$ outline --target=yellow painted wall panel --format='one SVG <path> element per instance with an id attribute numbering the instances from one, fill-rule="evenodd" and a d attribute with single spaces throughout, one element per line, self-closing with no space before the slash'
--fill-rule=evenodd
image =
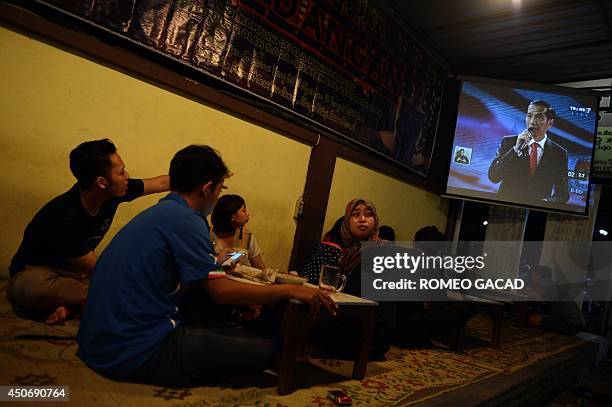
<path id="1" fill-rule="evenodd" d="M 113 140 L 132 177 L 148 177 L 167 173 L 171 156 L 181 148 L 193 143 L 207 144 L 217 149 L 235 175 L 226 183 L 231 188 L 225 192 L 241 194 L 246 200 L 251 216 L 250 224 L 264 253 L 264 259 L 268 265 L 287 269 L 295 230 L 293 218 L 294 203 L 303 190 L 310 152 L 310 147 L 270 131 L 107 67 L 6 29 L 0 27 L 0 90 L 0 153 L 3 176 L 0 180 L 0 199 L 2 206 L 0 213 L 0 276 L 4 275 L 21 239 L 24 228 L 39 208 L 52 198 L 70 188 L 74 181 L 68 167 L 68 155 L 71 149 L 83 141 L 107 137 Z M 117 230 L 136 214 L 155 203 L 162 195 L 142 198 L 120 206 L 110 231 L 98 250 L 104 247 Z"/>
<path id="2" fill-rule="evenodd" d="M 346 204 L 354 198 L 361 197 L 372 201 L 376 206 L 381 225 L 388 225 L 394 228 L 397 240 L 412 240 L 415 232 L 423 226 L 434 225 L 444 232 L 446 225 L 448 209 L 446 200 L 437 195 L 340 158 L 336 162 L 325 222 L 325 231 L 329 230 L 337 219 L 344 215 Z"/>

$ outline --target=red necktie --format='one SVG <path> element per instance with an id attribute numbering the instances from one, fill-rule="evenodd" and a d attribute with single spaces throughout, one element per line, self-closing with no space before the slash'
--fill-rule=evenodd
<path id="1" fill-rule="evenodd" d="M 531 177 L 535 172 L 537 167 L 537 148 L 538 144 L 534 142 L 535 143 L 532 143 L 530 147 L 529 158 L 529 173 Z"/>

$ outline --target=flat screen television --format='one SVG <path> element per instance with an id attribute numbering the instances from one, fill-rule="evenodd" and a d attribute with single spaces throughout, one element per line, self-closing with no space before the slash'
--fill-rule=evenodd
<path id="1" fill-rule="evenodd" d="M 470 78 L 462 78 L 457 117 L 452 147 L 446 192 L 448 196 L 551 211 L 587 215 L 590 181 L 598 113 L 599 96 L 594 93 L 577 89 Z"/>

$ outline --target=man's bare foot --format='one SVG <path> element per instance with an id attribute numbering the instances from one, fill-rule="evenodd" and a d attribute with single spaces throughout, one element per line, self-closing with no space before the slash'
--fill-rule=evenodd
<path id="1" fill-rule="evenodd" d="M 56 308 L 56 310 L 45 320 L 46 324 L 53 325 L 59 324 L 63 322 L 68 318 L 69 312 L 67 308 L 63 306 L 60 306 Z"/>

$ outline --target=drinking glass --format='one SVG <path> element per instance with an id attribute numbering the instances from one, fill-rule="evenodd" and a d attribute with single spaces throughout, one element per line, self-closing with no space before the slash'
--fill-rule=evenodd
<path id="1" fill-rule="evenodd" d="M 339 267 L 328 265 L 322 265 L 320 274 L 319 283 L 319 288 L 332 292 L 341 292 L 344 288 L 346 284 L 346 276 L 344 275 Z"/>

